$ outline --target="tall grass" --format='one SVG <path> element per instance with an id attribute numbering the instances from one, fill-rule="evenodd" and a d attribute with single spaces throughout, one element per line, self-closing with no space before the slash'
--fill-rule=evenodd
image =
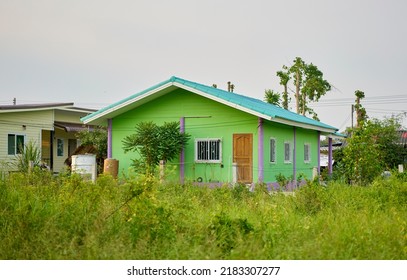
<path id="1" fill-rule="evenodd" d="M 351 187 L 337 183 L 332 183 L 326 187 L 310 183 L 294 193 L 270 193 L 259 185 L 252 193 L 244 186 L 231 187 L 226 186 L 213 189 L 188 185 L 160 185 L 154 178 L 128 178 L 124 181 L 117 181 L 108 176 L 100 176 L 95 184 L 84 182 L 78 175 L 53 177 L 48 173 L 36 169 L 30 174 L 15 173 L 0 181 L 0 259 L 225 259 L 406 259 L 407 255 L 407 181 L 394 176 L 387 180 L 376 180 L 372 185 L 363 187 Z"/>

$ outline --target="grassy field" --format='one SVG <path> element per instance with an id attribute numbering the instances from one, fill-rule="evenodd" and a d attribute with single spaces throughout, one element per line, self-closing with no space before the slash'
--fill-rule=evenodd
<path id="1" fill-rule="evenodd" d="M 372 185 L 361 187 L 345 185 L 333 182 L 326 187 L 310 183 L 294 193 L 286 194 L 281 192 L 269 193 L 259 185 L 253 193 L 243 186 L 231 188 L 227 186 L 213 189 L 188 185 L 161 185 L 151 178 L 130 178 L 120 182 L 106 176 L 100 176 L 95 184 L 84 182 L 77 176 L 63 176 L 55 177 L 38 171 L 29 175 L 13 174 L 0 182 L 0 259 L 175 259 L 193 259 L 197 260 L 214 259 L 359 259 L 407 259 L 407 179 L 392 177 L 386 180 L 378 179 Z"/>

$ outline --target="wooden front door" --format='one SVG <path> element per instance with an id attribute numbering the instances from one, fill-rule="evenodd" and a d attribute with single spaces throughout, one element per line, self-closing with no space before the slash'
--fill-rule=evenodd
<path id="1" fill-rule="evenodd" d="M 233 134 L 233 162 L 237 164 L 237 182 L 242 183 L 252 183 L 252 162 L 253 148 L 252 144 L 253 138 L 252 134 Z"/>

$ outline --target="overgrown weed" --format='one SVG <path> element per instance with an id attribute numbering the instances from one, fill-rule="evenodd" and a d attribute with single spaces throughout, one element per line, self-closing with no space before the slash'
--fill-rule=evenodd
<path id="1" fill-rule="evenodd" d="M 263 185 L 256 186 L 253 192 L 244 185 L 232 187 L 226 185 L 218 188 L 199 187 L 192 184 L 161 184 L 157 178 L 133 176 L 123 179 L 114 179 L 110 176 L 100 176 L 95 183 L 84 181 L 80 176 L 65 174 L 56 177 L 37 169 L 29 174 L 15 173 L 0 179 L 0 259 L 407 259 L 407 181 L 397 175 L 386 179 L 378 178 L 370 186 L 349 186 L 333 181 L 324 186 L 312 181 L 288 195 L 282 191 L 271 192 Z"/>

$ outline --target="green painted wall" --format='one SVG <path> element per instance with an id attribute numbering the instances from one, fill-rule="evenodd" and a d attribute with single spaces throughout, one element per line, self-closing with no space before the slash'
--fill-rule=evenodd
<path id="1" fill-rule="evenodd" d="M 287 163 L 284 159 L 284 143 L 287 142 L 291 143 L 291 147 L 293 150 L 294 138 L 294 132 L 293 127 L 273 122 L 266 121 L 263 123 L 264 131 L 264 154 L 265 152 L 264 161 L 264 182 L 276 182 L 276 175 L 281 174 L 287 177 L 291 176 L 293 173 L 293 165 L 292 161 Z M 275 139 L 276 143 L 276 159 L 275 163 L 270 163 L 270 140 L 271 138 Z"/>
<path id="2" fill-rule="evenodd" d="M 297 142 L 296 151 L 297 156 L 296 173 L 297 178 L 301 173 L 304 174 L 307 179 L 312 179 L 313 172 L 313 168 L 318 166 L 318 131 L 307 130 L 299 128 L 296 129 L 296 138 Z M 310 161 L 305 163 L 304 158 L 304 145 L 309 143 L 310 147 Z"/>
<path id="3" fill-rule="evenodd" d="M 169 93 L 143 105 L 120 115 L 112 120 L 112 156 L 119 160 L 120 171 L 129 172 L 132 158 L 138 157 L 135 153 L 124 154 L 121 141 L 124 137 L 133 133 L 136 123 L 143 121 L 152 121 L 158 124 L 170 121 L 180 121 L 180 117 L 185 117 L 185 131 L 192 135 L 191 139 L 185 149 L 185 181 L 195 181 L 199 177 L 205 182 L 232 182 L 233 133 L 251 133 L 253 137 L 253 183 L 258 181 L 258 118 L 249 114 L 181 89 L 177 89 Z M 264 120 L 264 182 L 276 182 L 275 176 L 280 173 L 288 177 L 293 174 L 293 163 L 284 163 L 284 141 L 290 141 L 292 149 L 294 144 L 293 127 Z M 317 166 L 317 132 L 297 128 L 297 175 L 300 170 L 310 179 L 312 175 L 312 167 Z M 222 163 L 194 163 L 194 142 L 194 138 L 222 138 Z M 167 165 L 167 169 L 169 174 L 167 178 L 179 181 L 179 159 Z M 277 163 L 270 163 L 270 145 L 269 141 L 272 136 L 276 139 L 277 151 Z M 303 163 L 304 142 L 310 143 L 312 152 L 310 163 Z"/>
<path id="4" fill-rule="evenodd" d="M 233 133 L 253 133 L 253 163 L 254 167 L 253 180 L 257 181 L 257 123 L 257 117 L 248 114 L 200 96 L 181 89 L 176 90 L 142 106 L 133 110 L 127 112 L 117 117 L 112 120 L 112 146 L 113 144 L 112 156 L 120 161 L 120 170 L 125 172 L 129 169 L 131 162 L 131 158 L 138 156 L 133 153 L 124 154 L 122 147 L 121 140 L 126 136 L 134 133 L 134 128 L 137 122 L 146 121 L 153 121 L 158 124 L 170 121 L 179 121 L 181 117 L 185 117 L 185 131 L 192 136 L 185 150 L 185 176 L 186 180 L 195 180 L 200 176 L 204 182 L 223 182 L 232 180 L 232 149 Z M 222 163 L 194 163 L 194 138 L 222 138 Z M 172 171 L 174 180 L 179 180 L 179 162 L 177 161 L 169 164 L 168 169 Z"/>
<path id="5" fill-rule="evenodd" d="M 291 143 L 291 152 L 294 153 L 294 128 L 290 126 L 285 125 L 268 121 L 265 121 L 263 125 L 264 127 L 264 182 L 275 182 L 277 175 L 281 174 L 287 177 L 293 176 L 294 168 L 293 160 L 287 163 L 284 159 L 284 143 L 287 142 Z M 303 129 L 296 127 L 296 178 L 302 172 L 306 178 L 311 179 L 312 177 L 313 167 L 317 167 L 318 163 L 318 132 L 316 131 Z M 272 137 L 276 142 L 276 161 L 273 163 L 270 162 L 270 140 Z M 310 144 L 310 162 L 304 162 L 304 145 L 305 143 Z"/>

